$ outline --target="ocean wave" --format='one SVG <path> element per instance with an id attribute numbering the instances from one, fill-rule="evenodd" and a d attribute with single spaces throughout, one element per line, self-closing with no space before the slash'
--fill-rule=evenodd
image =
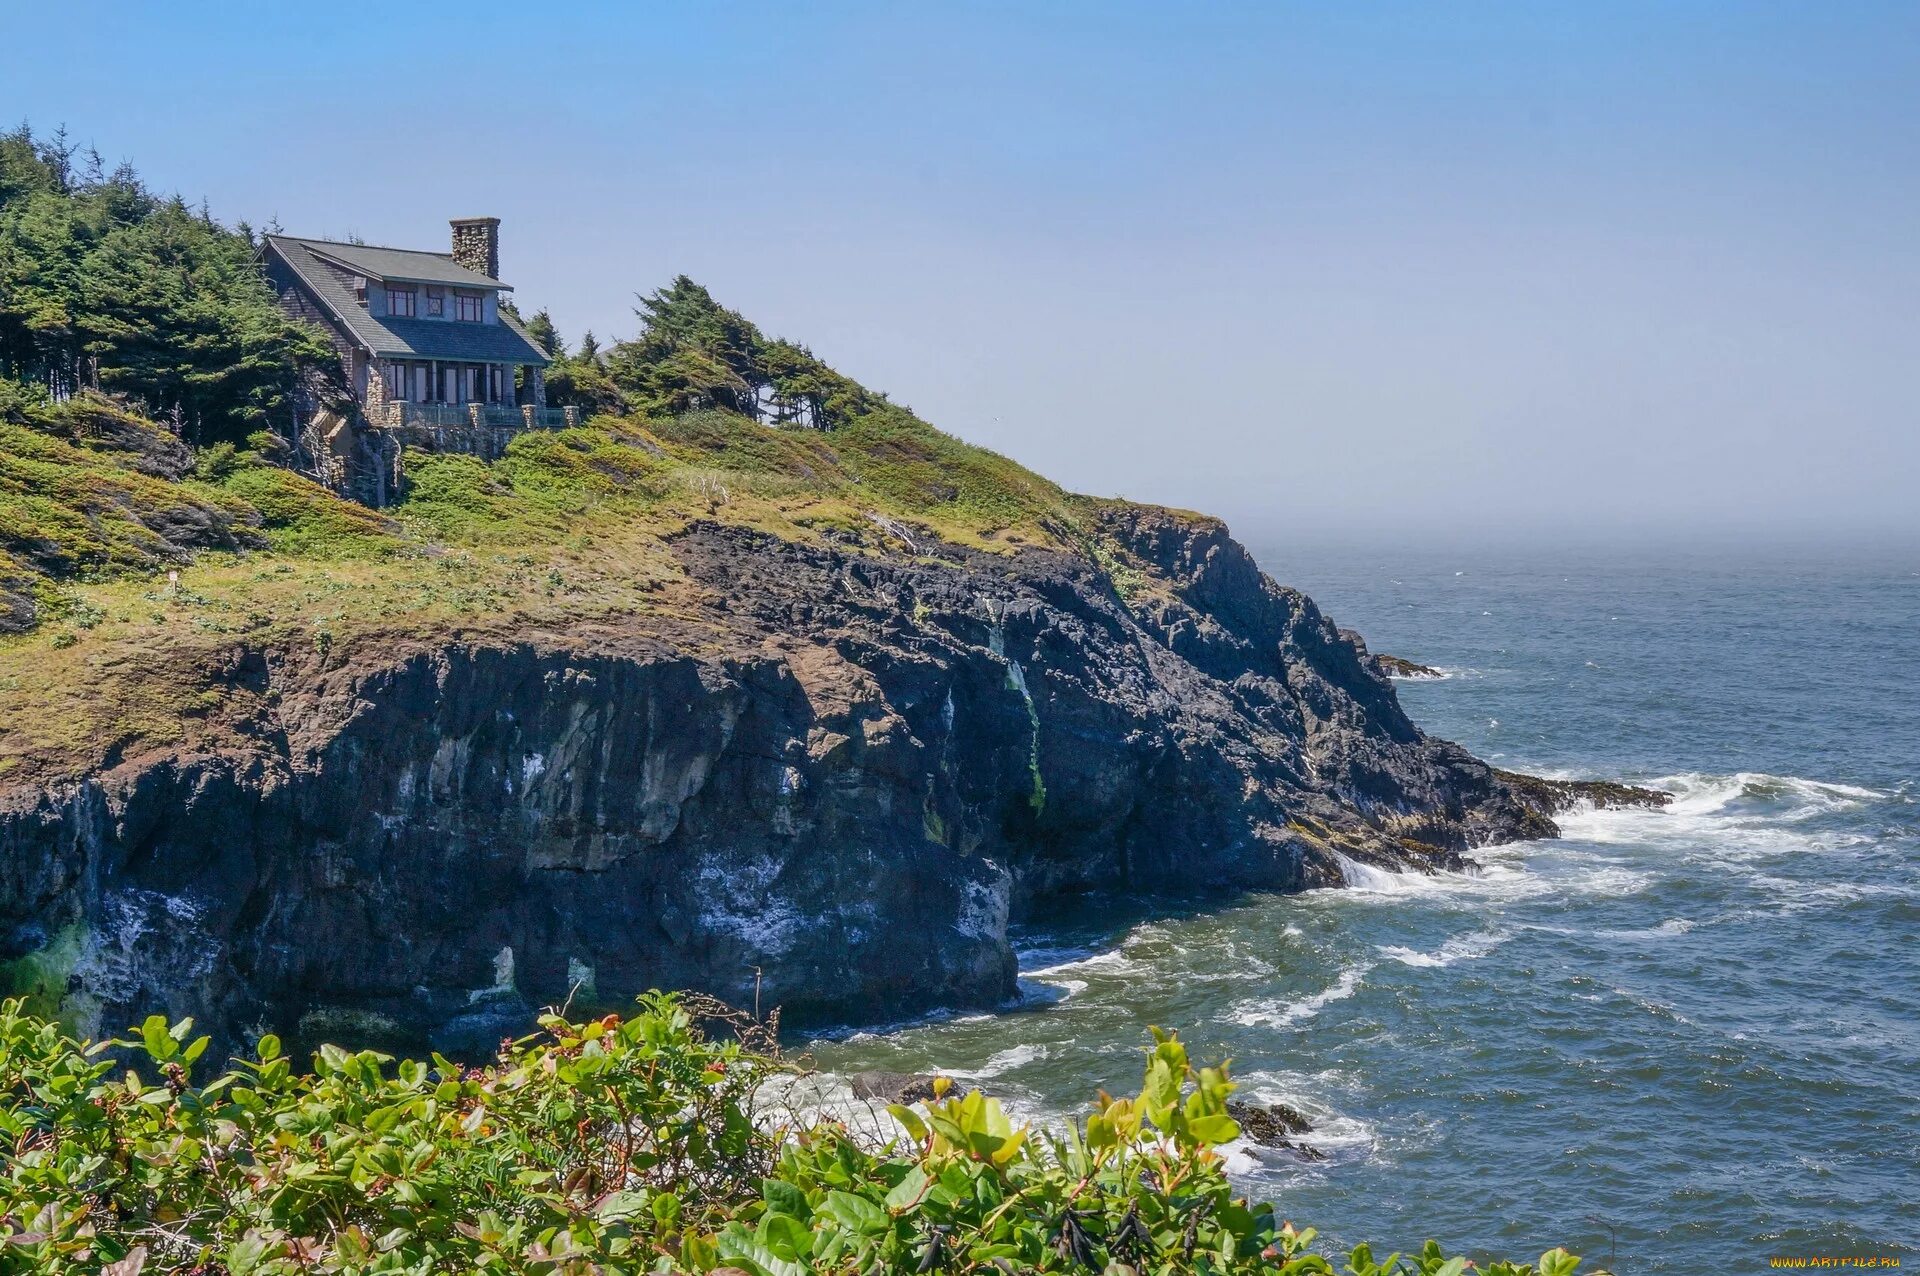
<path id="1" fill-rule="evenodd" d="M 1048 1057 L 1049 1049 L 1044 1044 L 1026 1043 L 997 1052 L 975 1069 L 947 1069 L 946 1074 L 961 1080 L 984 1081 Z"/>
<path id="2" fill-rule="evenodd" d="M 1684 934 L 1694 929 L 1696 924 L 1693 920 L 1684 918 L 1672 918 L 1652 927 L 1629 929 L 1614 929 L 1595 931 L 1596 936 L 1619 939 L 1638 939 L 1671 936 Z"/>
<path id="3" fill-rule="evenodd" d="M 1787 855 L 1845 852 L 1876 842 L 1875 836 L 1858 828 L 1835 827 L 1835 819 L 1892 796 L 1863 786 L 1754 772 L 1721 775 L 1687 772 L 1647 781 L 1676 795 L 1667 808 L 1579 809 L 1556 816 L 1564 839 L 1591 844 L 1674 848 L 1688 861 L 1743 873 L 1750 862 Z"/>
<path id="4" fill-rule="evenodd" d="M 1325 1006 L 1351 997 L 1358 989 L 1366 972 L 1372 969 L 1372 963 L 1362 963 L 1344 970 L 1332 985 L 1318 993 L 1299 1001 L 1276 1006 L 1244 1001 L 1229 1011 L 1225 1017 L 1232 1022 L 1245 1026 L 1285 1027 L 1315 1017 Z"/>
<path id="5" fill-rule="evenodd" d="M 1017 978 L 1018 999 L 1021 1005 L 1030 1008 L 1049 1006 L 1065 1001 L 1086 990 L 1089 985 L 1087 981 L 1065 978 L 1038 979 L 1022 975 Z"/>
<path id="6" fill-rule="evenodd" d="M 1512 932 L 1477 932 L 1472 934 L 1456 937 L 1445 942 L 1434 952 L 1426 953 L 1399 946 L 1377 946 L 1377 950 L 1384 956 L 1408 966 L 1418 968 L 1444 968 L 1460 961 L 1477 959 L 1488 954 L 1512 937 Z"/>
<path id="7" fill-rule="evenodd" d="M 1470 880 L 1473 875 L 1458 873 L 1429 873 L 1395 871 L 1356 860 L 1338 851 L 1334 851 L 1346 889 L 1360 892 L 1387 893 L 1428 892 L 1438 889 L 1445 889 L 1449 882 Z"/>
<path id="8" fill-rule="evenodd" d="M 1026 978 L 1053 981 L 1064 974 L 1125 974 L 1137 972 L 1141 964 L 1118 947 L 1081 956 L 1071 956 L 1064 960 L 1032 969 L 1023 969 L 1021 975 Z"/>

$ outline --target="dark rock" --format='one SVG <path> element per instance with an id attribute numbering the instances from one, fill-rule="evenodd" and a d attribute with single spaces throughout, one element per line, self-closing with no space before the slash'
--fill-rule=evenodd
<path id="1" fill-rule="evenodd" d="M 1375 668 L 1387 677 L 1408 679 L 1431 680 L 1443 678 L 1442 672 L 1435 668 L 1385 653 L 1374 653 L 1371 658 Z"/>
<path id="2" fill-rule="evenodd" d="M 909 1104 L 933 1101 L 936 1097 L 934 1083 L 941 1078 L 936 1074 L 919 1073 L 909 1074 L 881 1071 L 864 1071 L 851 1074 L 849 1081 L 855 1095 L 860 1098 L 887 1103 Z M 972 1091 L 969 1087 L 946 1077 L 950 1084 L 945 1097 L 959 1099 Z"/>
<path id="3" fill-rule="evenodd" d="M 1342 629 L 1340 635 L 1354 645 L 1370 668 L 1382 677 L 1416 680 L 1436 680 L 1446 677 L 1439 669 L 1385 653 L 1369 652 L 1363 638 L 1354 630 Z"/>
<path id="4" fill-rule="evenodd" d="M 35 584 L 31 576 L 23 570 L 9 570 L 12 565 L 5 553 L 0 551 L 0 635 L 23 633 L 32 629 L 36 624 L 38 612 Z"/>
<path id="5" fill-rule="evenodd" d="M 1284 1103 L 1258 1105 L 1230 1100 L 1227 1105 L 1228 1114 L 1241 1126 L 1244 1133 L 1256 1142 L 1265 1143 L 1270 1139 L 1280 1139 L 1288 1135 L 1310 1133 L 1312 1128 L 1310 1120 L 1296 1108 Z"/>
<path id="6" fill-rule="evenodd" d="M 1115 502 L 1100 509 L 1111 552 L 1151 586 L 1121 598 L 1110 574 L 1082 556 L 1033 548 L 1003 557 L 942 545 L 939 560 L 777 540 L 739 527 L 695 524 L 669 544 L 700 603 L 697 617 L 605 616 L 547 632 L 475 628 L 438 638 L 345 634 L 327 652 L 294 638 L 229 662 L 248 709 L 158 752 L 101 762 L 71 781 L 13 777 L 0 787 L 0 958 L 31 955 L 66 983 L 66 1012 L 84 1031 L 113 1033 L 151 1012 L 195 1016 L 228 1047 L 268 1027 L 299 1045 L 322 1033 L 392 1044 L 450 1042 L 475 1059 L 533 1006 L 617 1007 L 647 987 L 697 988 L 739 1005 L 783 1006 L 786 1023 L 865 1021 L 1004 1002 L 1017 992 L 1007 924 L 1089 891 L 1140 897 L 1339 886 L 1350 857 L 1409 869 L 1458 868 L 1473 845 L 1554 832 L 1545 812 L 1456 745 L 1428 738 L 1403 713 L 1391 685 L 1306 597 L 1267 579 L 1217 521 Z"/>
<path id="7" fill-rule="evenodd" d="M 48 412 L 44 428 L 90 450 L 112 454 L 124 465 L 141 473 L 169 480 L 181 480 L 194 471 L 193 454 L 176 435 L 118 400 L 88 391 L 70 398 Z"/>
<path id="8" fill-rule="evenodd" d="M 1308 1161 L 1325 1160 L 1325 1153 L 1312 1145 L 1299 1142 L 1288 1136 L 1311 1133 L 1311 1123 L 1305 1115 L 1287 1104 L 1258 1105 L 1228 1101 L 1227 1112 L 1240 1126 L 1243 1134 L 1257 1146 L 1290 1152 Z"/>
<path id="9" fill-rule="evenodd" d="M 1664 791 L 1612 781 L 1548 779 L 1497 769 L 1494 774 L 1523 800 L 1544 815 L 1550 816 L 1583 807 L 1598 809 L 1661 808 L 1673 802 L 1673 794 Z"/>

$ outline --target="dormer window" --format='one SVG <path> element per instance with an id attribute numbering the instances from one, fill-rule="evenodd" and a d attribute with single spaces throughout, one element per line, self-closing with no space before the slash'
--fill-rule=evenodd
<path id="1" fill-rule="evenodd" d="M 436 287 L 428 287 L 426 297 L 426 314 L 430 317 L 444 317 L 444 290 Z"/>
<path id="2" fill-rule="evenodd" d="M 455 295 L 456 319 L 465 322 L 481 322 L 483 317 L 482 298 L 478 293 L 457 291 Z"/>
<path id="3" fill-rule="evenodd" d="M 389 285 L 387 289 L 388 303 L 388 316 L 413 318 L 416 314 L 416 292 L 412 287 L 400 288 Z"/>

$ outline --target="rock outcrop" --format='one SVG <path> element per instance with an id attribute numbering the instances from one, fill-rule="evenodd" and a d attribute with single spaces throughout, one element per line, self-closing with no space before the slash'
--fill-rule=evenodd
<path id="1" fill-rule="evenodd" d="M 0 954 L 15 985 L 37 982 L 83 1030 L 112 1032 L 150 1011 L 196 1016 L 227 1045 L 268 1027 L 302 1044 L 325 1038 L 481 1055 L 544 1004 L 611 1005 L 649 986 L 702 988 L 739 1004 L 783 1005 L 788 1022 L 877 1018 L 1004 1001 L 1017 993 L 1007 925 L 1084 892 L 1183 894 L 1338 885 L 1350 860 L 1400 868 L 1458 868 L 1473 845 L 1552 833 L 1544 804 L 1459 748 L 1417 730 L 1379 669 L 1303 595 L 1269 581 L 1219 522 L 1117 503 L 1100 515 L 1113 561 L 1047 549 L 1000 556 L 943 546 L 937 558 L 793 543 L 733 526 L 697 523 L 670 541 L 693 599 L 678 619 L 638 615 L 554 629 L 237 647 L 223 680 L 239 715 L 215 738 L 101 764 L 78 778 L 0 788 Z"/>
<path id="2" fill-rule="evenodd" d="M 1412 661 L 1392 654 L 1369 651 L 1364 639 L 1355 631 L 1343 628 L 1340 633 L 1353 644 L 1372 669 L 1384 677 L 1411 680 L 1438 680 L 1447 676 L 1439 669 Z"/>
<path id="3" fill-rule="evenodd" d="M 1313 1127 L 1309 1119 L 1297 1109 L 1285 1103 L 1263 1105 L 1228 1101 L 1227 1113 L 1240 1127 L 1245 1138 L 1258 1147 L 1291 1153 L 1303 1160 L 1318 1161 L 1326 1159 L 1325 1153 L 1311 1144 L 1299 1142 L 1294 1136 L 1310 1133 Z"/>
<path id="4" fill-rule="evenodd" d="M 1584 807 L 1599 810 L 1633 808 L 1656 809 L 1670 805 L 1674 795 L 1665 791 L 1613 781 L 1550 779 L 1503 770 L 1495 770 L 1496 777 L 1511 788 L 1521 799 L 1549 817 Z"/>

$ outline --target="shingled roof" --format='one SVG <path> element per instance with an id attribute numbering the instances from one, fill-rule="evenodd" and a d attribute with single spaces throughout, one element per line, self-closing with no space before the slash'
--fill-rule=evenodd
<path id="1" fill-rule="evenodd" d="M 450 254 L 281 236 L 272 237 L 299 244 L 315 255 L 336 262 L 357 274 L 396 281 L 435 284 L 490 290 L 511 290 L 511 285 L 459 265 Z"/>
<path id="2" fill-rule="evenodd" d="M 487 290 L 506 289 L 508 285 L 455 264 L 449 255 L 270 235 L 266 242 L 358 343 L 378 357 L 437 359 L 545 366 L 550 361 L 520 323 L 502 309 L 498 325 L 432 319 L 375 317 L 358 301 L 350 285 L 352 275 Z"/>

